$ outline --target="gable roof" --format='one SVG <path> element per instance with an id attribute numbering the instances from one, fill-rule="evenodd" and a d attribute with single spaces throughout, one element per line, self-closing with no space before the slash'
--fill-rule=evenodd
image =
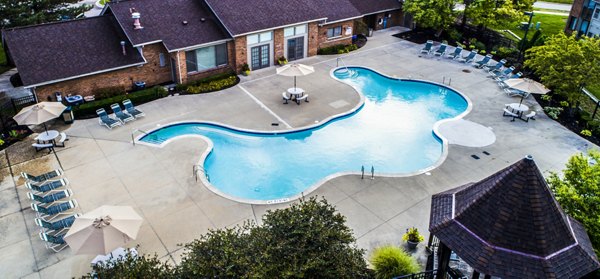
<path id="1" fill-rule="evenodd" d="M 310 5 L 314 7 L 318 7 L 318 11 L 321 17 L 325 17 L 327 22 L 334 22 L 349 19 L 361 17 L 362 13 L 348 0 L 312 0 Z"/>
<path id="2" fill-rule="evenodd" d="M 320 5 L 314 5 L 313 0 L 281 0 L 275 2 L 271 0 L 205 0 L 206 2 L 232 36 L 237 36 L 249 33 L 272 28 L 320 20 L 326 19 L 319 10 Z"/>
<path id="3" fill-rule="evenodd" d="M 121 41 L 126 41 L 125 36 L 119 30 L 113 18 L 108 16 L 96 17 L 9 29 L 3 31 L 5 43 L 13 61 L 18 68 L 23 84 L 28 87 L 61 81 L 95 73 L 139 65 L 146 62 L 137 49 L 133 48 L 130 44 L 126 44 L 126 56 L 122 52 Z"/>
<path id="4" fill-rule="evenodd" d="M 477 271 L 502 278 L 511 278 L 517 275 L 523 278 L 578 278 L 600 267 L 588 237 L 581 225 L 563 212 L 553 196 L 541 173 L 530 156 L 478 182 L 466 185 L 437 194 L 432 197 L 432 208 L 429 230 Z"/>
<path id="5" fill-rule="evenodd" d="M 401 0 L 349 0 L 359 12 L 363 15 L 367 15 L 379 12 L 390 10 L 399 9 L 402 7 Z"/>
<path id="6" fill-rule="evenodd" d="M 230 39 L 230 37 L 219 22 L 201 0 L 171 0 L 167 1 L 161 0 L 124 0 L 110 2 L 105 13 L 112 12 L 130 41 L 135 46 L 142 45 L 154 42 L 162 41 L 168 52 L 194 46 Z M 140 22 L 143 28 L 135 31 L 130 11 L 131 7 L 141 14 Z"/>

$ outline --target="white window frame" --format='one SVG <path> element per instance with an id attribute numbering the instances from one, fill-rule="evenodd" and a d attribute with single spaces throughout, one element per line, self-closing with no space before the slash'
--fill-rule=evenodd
<path id="1" fill-rule="evenodd" d="M 285 38 L 298 37 L 307 33 L 307 30 L 308 28 L 306 24 L 302 24 L 304 25 L 300 25 L 284 28 L 284 36 Z M 302 27 L 304 28 L 304 32 L 300 32 L 297 30 Z M 290 31 L 290 30 L 292 31 L 291 34 L 285 35 L 286 31 Z"/>
<path id="2" fill-rule="evenodd" d="M 334 39 L 342 37 L 343 31 L 343 26 L 337 26 L 335 27 L 327 28 L 326 35 L 328 39 Z M 329 30 L 332 30 L 333 36 L 329 36 Z M 339 27 L 339 35 L 336 35 L 336 29 L 338 29 Z"/>

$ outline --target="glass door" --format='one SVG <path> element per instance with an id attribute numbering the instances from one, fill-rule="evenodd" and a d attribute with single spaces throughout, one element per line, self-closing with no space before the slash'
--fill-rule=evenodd
<path id="1" fill-rule="evenodd" d="M 267 67 L 269 67 L 270 55 L 269 57 L 270 51 L 269 52 L 270 47 L 267 43 L 266 45 L 257 46 L 251 48 L 251 66 L 252 70 L 255 70 Z"/>
<path id="2" fill-rule="evenodd" d="M 287 55 L 288 61 L 291 61 L 303 58 L 304 50 L 304 37 L 298 37 L 296 38 L 288 39 L 288 51 Z"/>

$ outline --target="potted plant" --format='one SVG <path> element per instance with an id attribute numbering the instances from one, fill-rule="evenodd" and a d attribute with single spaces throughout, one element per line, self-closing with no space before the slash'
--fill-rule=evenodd
<path id="1" fill-rule="evenodd" d="M 282 66 L 288 63 L 287 57 L 286 59 L 283 55 L 282 57 L 279 57 L 278 60 L 278 64 Z"/>
<path id="2" fill-rule="evenodd" d="M 250 73 L 250 69 L 247 63 L 244 63 L 241 68 L 241 72 L 244 76 L 248 76 Z"/>
<path id="3" fill-rule="evenodd" d="M 412 227 L 407 229 L 406 233 L 403 235 L 402 239 L 407 242 L 408 248 L 413 249 L 415 249 L 419 242 L 422 242 L 425 238 L 421 235 L 416 227 Z"/>

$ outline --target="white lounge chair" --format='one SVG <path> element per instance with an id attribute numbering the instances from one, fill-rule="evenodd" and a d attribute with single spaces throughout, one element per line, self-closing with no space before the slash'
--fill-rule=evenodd
<path id="1" fill-rule="evenodd" d="M 421 49 L 420 53 L 423 53 L 430 54 L 432 50 L 433 42 L 432 40 L 428 40 L 426 43 L 426 45 Z"/>

